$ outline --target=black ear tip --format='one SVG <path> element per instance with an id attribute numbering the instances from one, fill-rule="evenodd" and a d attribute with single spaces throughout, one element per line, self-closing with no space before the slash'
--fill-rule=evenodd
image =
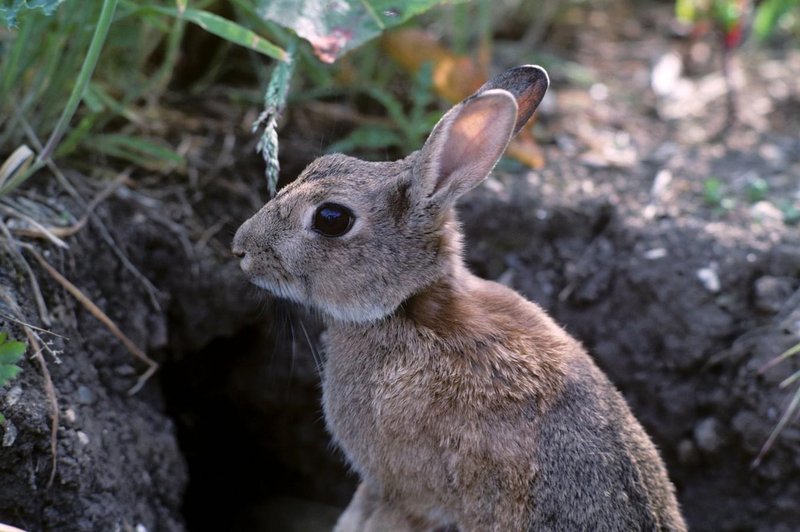
<path id="1" fill-rule="evenodd" d="M 544 68 L 538 65 L 524 65 L 511 70 L 513 71 L 518 69 L 522 72 L 526 73 L 530 78 L 532 83 L 544 83 L 545 87 L 549 87 L 550 81 L 549 76 Z"/>
<path id="2" fill-rule="evenodd" d="M 495 76 L 483 85 L 477 93 L 496 88 L 506 89 L 517 97 L 524 93 L 532 92 L 539 93 L 542 97 L 549 86 L 549 77 L 545 69 L 537 65 L 521 65 L 507 70 Z"/>

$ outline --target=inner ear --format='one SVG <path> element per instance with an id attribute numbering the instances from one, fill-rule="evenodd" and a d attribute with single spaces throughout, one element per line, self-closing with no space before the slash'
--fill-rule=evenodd
<path id="1" fill-rule="evenodd" d="M 487 176 L 502 155 L 509 142 L 515 126 L 517 114 L 517 105 L 513 96 L 505 90 L 489 90 L 465 101 L 447 114 L 437 126 L 423 149 L 433 160 L 427 164 L 427 171 L 435 174 L 423 177 L 435 183 L 430 194 L 450 202 L 475 187 Z"/>

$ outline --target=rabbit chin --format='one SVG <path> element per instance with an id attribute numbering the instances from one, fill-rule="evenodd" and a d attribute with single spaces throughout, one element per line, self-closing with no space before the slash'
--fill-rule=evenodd
<path id="1" fill-rule="evenodd" d="M 292 284 L 273 281 L 257 277 L 250 278 L 251 283 L 279 298 L 286 299 L 297 303 L 306 304 L 307 302 L 306 298 L 302 296 L 302 291 Z"/>
<path id="2" fill-rule="evenodd" d="M 395 309 L 388 306 L 364 301 L 351 303 L 315 301 L 310 299 L 295 285 L 289 283 L 272 281 L 263 278 L 255 277 L 250 280 L 253 284 L 277 297 L 288 300 L 314 308 L 336 321 L 346 323 L 368 323 L 377 321 L 392 313 Z"/>
<path id="3" fill-rule="evenodd" d="M 366 324 L 379 321 L 392 313 L 396 309 L 387 307 L 389 306 L 365 302 L 355 302 L 349 303 L 335 302 L 331 303 L 319 302 L 315 302 L 311 304 L 324 314 L 336 321 L 341 323 L 362 324 Z"/>

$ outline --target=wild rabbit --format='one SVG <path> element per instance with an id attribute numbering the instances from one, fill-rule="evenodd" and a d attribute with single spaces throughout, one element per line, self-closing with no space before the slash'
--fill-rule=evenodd
<path id="1" fill-rule="evenodd" d="M 577 341 L 560 328 L 542 309 L 505 287 L 469 273 L 462 259 L 462 238 L 454 208 L 455 200 L 482 182 L 503 153 L 510 139 L 530 118 L 550 84 L 546 72 L 538 66 L 521 66 L 500 74 L 444 115 L 420 150 L 397 162 L 366 162 L 338 154 L 318 158 L 236 232 L 232 247 L 250 281 L 271 293 L 318 309 L 327 323 L 326 360 L 323 377 L 324 414 L 331 433 L 362 482 L 334 530 L 340 532 L 456 529 L 462 532 L 686 530 L 672 487 L 657 451 L 621 397 Z"/>

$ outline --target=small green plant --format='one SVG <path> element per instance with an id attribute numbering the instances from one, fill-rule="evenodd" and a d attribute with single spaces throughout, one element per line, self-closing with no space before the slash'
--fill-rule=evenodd
<path id="1" fill-rule="evenodd" d="M 25 343 L 8 339 L 7 332 L 0 332 L 0 389 L 9 383 L 17 377 L 21 370 L 21 368 L 15 364 L 20 361 L 24 354 L 27 348 Z M 5 418 L 0 411 L 0 423 L 5 423 Z"/>
<path id="2" fill-rule="evenodd" d="M 727 191 L 725 185 L 719 178 L 713 177 L 709 177 L 703 181 L 703 199 L 706 205 L 720 211 L 727 211 L 735 207 L 735 200 L 727 195 Z"/>
<path id="3" fill-rule="evenodd" d="M 754 178 L 747 183 L 746 188 L 746 193 L 748 201 L 752 203 L 756 203 L 765 199 L 769 191 L 769 184 L 762 178 Z"/>
<path id="4" fill-rule="evenodd" d="M 790 200 L 786 200 L 779 204 L 779 208 L 783 215 L 783 220 L 785 224 L 790 225 L 795 225 L 800 224 L 800 208 L 794 202 Z"/>

